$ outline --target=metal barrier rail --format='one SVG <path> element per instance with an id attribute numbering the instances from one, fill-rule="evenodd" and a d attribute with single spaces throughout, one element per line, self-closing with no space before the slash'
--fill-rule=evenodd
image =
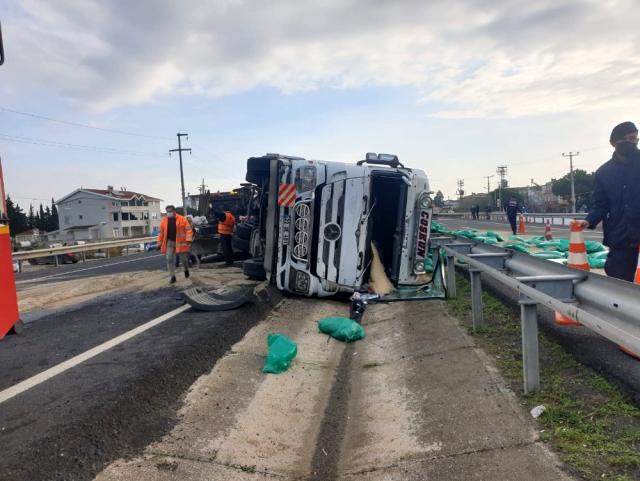
<path id="1" fill-rule="evenodd" d="M 520 297 L 522 335 L 524 392 L 529 393 L 540 388 L 539 374 L 537 310 L 538 303 L 577 321 L 586 327 L 635 353 L 640 353 L 640 286 L 624 281 L 574 269 L 525 254 L 490 245 L 473 242 L 452 237 L 433 237 L 432 241 L 444 251 L 447 259 L 446 279 L 448 295 L 452 298 L 456 296 L 454 259 L 469 266 L 472 296 L 472 316 L 474 329 L 483 325 L 481 290 L 481 274 L 485 275 L 518 292 Z"/>
<path id="2" fill-rule="evenodd" d="M 569 226 L 571 221 L 575 219 L 582 219 L 586 218 L 587 213 L 566 214 L 568 213 L 528 213 L 523 215 L 527 224 L 539 224 L 544 225 L 548 221 L 553 226 Z M 486 214 L 483 212 L 479 212 L 479 220 L 503 221 L 506 222 L 508 221 L 506 213 L 501 212 L 491 213 L 489 215 L 489 219 L 486 219 Z M 465 213 L 460 215 L 465 219 L 471 219 L 472 217 L 470 213 Z"/>
<path id="3" fill-rule="evenodd" d="M 141 238 L 124 239 L 102 242 L 78 245 L 68 246 L 54 247 L 46 249 L 39 249 L 27 251 L 22 251 L 12 252 L 13 261 L 21 261 L 30 259 L 46 257 L 71 253 L 88 252 L 98 250 L 143 243 L 154 241 L 158 237 L 145 237 Z"/>

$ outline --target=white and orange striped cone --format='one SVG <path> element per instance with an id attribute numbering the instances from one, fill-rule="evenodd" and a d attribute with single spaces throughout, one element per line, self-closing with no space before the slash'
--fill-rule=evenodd
<path id="1" fill-rule="evenodd" d="M 588 271 L 590 271 L 583 234 L 583 227 L 575 221 L 570 224 L 570 236 L 568 266 L 577 269 Z M 559 325 L 566 325 L 581 326 L 582 324 L 575 320 L 556 312 L 555 317 L 555 322 Z"/>
<path id="2" fill-rule="evenodd" d="M 525 234 L 526 232 L 524 216 L 521 214 L 519 218 L 519 222 L 517 232 L 519 234 Z"/>
<path id="3" fill-rule="evenodd" d="M 619 349 L 626 354 L 637 359 L 640 359 L 640 354 L 635 352 L 628 348 L 622 345 L 619 345 Z M 636 271 L 634 279 L 634 283 L 640 285 L 640 247 L 639 249 L 639 256 L 638 258 Z"/>
<path id="4" fill-rule="evenodd" d="M 553 240 L 553 236 L 549 220 L 547 220 L 545 225 L 544 238 L 548 241 Z"/>

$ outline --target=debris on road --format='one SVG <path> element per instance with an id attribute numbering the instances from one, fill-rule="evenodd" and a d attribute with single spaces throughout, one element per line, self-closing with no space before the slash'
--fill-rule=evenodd
<path id="1" fill-rule="evenodd" d="M 546 410 L 546 407 L 543 405 L 538 405 L 531 409 L 530 412 L 533 418 L 537 418 L 541 416 Z"/>
<path id="2" fill-rule="evenodd" d="M 264 373 L 279 374 L 288 370 L 291 362 L 297 355 L 297 344 L 287 336 L 279 333 L 277 334 L 268 335 L 267 343 L 268 345 L 268 354 L 262 372 Z"/>
<path id="3" fill-rule="evenodd" d="M 364 328 L 353 319 L 342 317 L 328 317 L 320 320 L 318 324 L 319 330 L 323 333 L 327 334 L 336 339 L 348 343 L 359 340 L 364 339 L 365 335 Z"/>
<path id="4" fill-rule="evenodd" d="M 250 301 L 254 294 L 254 289 L 255 285 L 248 285 L 246 286 L 239 286 L 230 290 L 228 289 L 209 289 L 202 287 L 193 287 L 182 292 L 183 299 L 196 310 L 207 311 L 222 311 L 236 309 Z"/>

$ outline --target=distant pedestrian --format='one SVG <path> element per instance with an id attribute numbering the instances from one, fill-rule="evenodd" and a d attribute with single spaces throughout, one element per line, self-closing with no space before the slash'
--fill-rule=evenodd
<path id="1" fill-rule="evenodd" d="M 470 210 L 470 212 L 472 220 L 475 220 L 475 205 L 471 205 Z"/>
<path id="2" fill-rule="evenodd" d="M 615 149 L 611 159 L 601 166 L 595 173 L 594 205 L 584 220 L 576 221 L 584 227 L 594 229 L 602 220 L 604 237 L 602 242 L 610 248 L 605 267 L 606 275 L 633 282 L 638 258 L 638 247 L 640 243 L 640 153 L 638 149 L 638 130 L 632 122 L 624 122 L 615 127 L 610 136 L 610 143 Z"/>
<path id="3" fill-rule="evenodd" d="M 226 211 L 224 212 L 216 212 L 215 215 L 218 221 L 218 234 L 220 235 L 220 239 L 226 266 L 233 266 L 232 237 L 236 221 L 234 216 L 230 212 Z"/>
<path id="4" fill-rule="evenodd" d="M 522 210 L 517 200 L 512 196 L 506 204 L 504 209 L 507 215 L 507 217 L 514 236 L 517 232 L 516 220 L 518 212 L 521 212 Z"/>
<path id="5" fill-rule="evenodd" d="M 486 218 L 487 221 L 491 220 L 491 215 L 490 215 L 492 210 L 490 206 L 491 205 L 487 205 L 484 210 L 485 210 Z"/>
<path id="6" fill-rule="evenodd" d="M 188 221 L 181 215 L 177 214 L 173 205 L 166 206 L 166 215 L 162 220 L 160 226 L 160 232 L 158 238 L 158 243 L 161 247 L 161 251 L 166 257 L 167 268 L 170 274 L 170 284 L 176 283 L 175 267 L 176 257 L 178 255 L 183 266 L 185 278 L 190 277 L 188 258 L 191 247 L 193 236 L 192 230 Z"/>

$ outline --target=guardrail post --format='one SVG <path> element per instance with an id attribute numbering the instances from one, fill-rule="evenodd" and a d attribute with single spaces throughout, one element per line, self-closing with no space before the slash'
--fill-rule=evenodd
<path id="1" fill-rule="evenodd" d="M 537 303 L 527 298 L 520 300 L 521 310 L 522 351 L 523 367 L 523 377 L 524 393 L 528 394 L 540 389 L 539 360 L 538 335 L 537 314 Z"/>
<path id="2" fill-rule="evenodd" d="M 55 266 L 58 267 L 59 267 L 59 259 L 58 255 L 54 255 L 55 262 Z"/>
<path id="3" fill-rule="evenodd" d="M 86 253 L 84 250 L 82 253 L 82 260 L 84 264 L 86 261 Z"/>
<path id="4" fill-rule="evenodd" d="M 108 259 L 110 258 L 109 249 L 109 248 L 104 249 L 106 250 L 106 258 Z"/>
<path id="5" fill-rule="evenodd" d="M 475 330 L 484 324 L 483 315 L 483 310 L 481 294 L 482 294 L 481 272 L 474 269 L 469 269 L 471 284 L 472 315 L 473 329 Z"/>
<path id="6" fill-rule="evenodd" d="M 455 260 L 454 256 L 448 253 L 446 255 L 446 261 L 447 269 L 446 273 L 447 281 L 447 292 L 449 298 L 456 298 L 457 294 L 456 285 Z"/>

